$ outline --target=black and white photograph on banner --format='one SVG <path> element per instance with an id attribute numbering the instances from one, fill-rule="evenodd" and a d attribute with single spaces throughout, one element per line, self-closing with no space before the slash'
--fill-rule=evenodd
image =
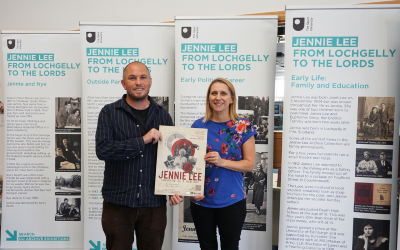
<path id="1" fill-rule="evenodd" d="M 395 97 L 358 97 L 358 108 L 357 131 L 357 144 L 370 144 L 389 145 L 393 145 L 394 128 L 395 102 Z"/>
<path id="2" fill-rule="evenodd" d="M 353 218 L 353 250 L 377 249 L 382 250 L 389 250 L 390 225 L 390 220 L 379 220 L 363 218 Z"/>
<path id="3" fill-rule="evenodd" d="M 60 172 L 60 173 L 56 175 L 55 182 L 55 195 L 81 195 L 81 174 L 74 173 L 68 172 L 63 172 L 65 173 Z"/>
<path id="4" fill-rule="evenodd" d="M 81 134 L 55 134 L 55 172 L 81 172 Z"/>
<path id="5" fill-rule="evenodd" d="M 358 177 L 383 178 L 392 178 L 392 166 L 393 150 L 385 149 L 356 148 L 356 153 L 355 176 Z"/>
<path id="6" fill-rule="evenodd" d="M 55 132 L 60 133 L 81 132 L 81 97 L 55 97 Z"/>
<path id="7" fill-rule="evenodd" d="M 260 124 L 256 130 L 258 134 L 256 138 L 256 144 L 268 144 L 268 127 L 269 121 L 267 116 L 261 116 L 260 119 Z"/>
<path id="8" fill-rule="evenodd" d="M 361 183 L 355 182 L 354 203 L 354 212 L 367 213 L 386 214 L 390 214 L 391 208 L 391 190 L 392 186 L 391 184 L 369 183 Z"/>
<path id="9" fill-rule="evenodd" d="M 0 127 L 4 126 L 4 104 L 1 100 L 0 103 Z"/>
<path id="10" fill-rule="evenodd" d="M 179 205 L 179 219 L 178 242 L 193 243 L 198 243 L 197 235 L 191 213 L 190 207 L 191 199 L 190 201 L 190 196 L 184 196 L 184 200 Z"/>
<path id="11" fill-rule="evenodd" d="M 61 198 L 56 198 L 56 208 L 55 221 L 81 221 L 81 198 L 59 197 Z"/>
<path id="12" fill-rule="evenodd" d="M 183 216 L 184 214 L 183 221 L 186 223 L 193 223 L 193 220 L 190 209 L 190 198 L 189 196 L 185 196 L 184 199 L 184 212 Z"/>
<path id="13" fill-rule="evenodd" d="M 162 107 L 168 111 L 169 111 L 169 97 L 167 96 L 157 97 L 153 97 L 152 95 L 153 100 Z"/>
<path id="14" fill-rule="evenodd" d="M 268 131 L 269 101 L 269 97 L 261 96 L 263 97 L 257 96 L 238 96 L 238 114 L 249 120 L 253 125 L 259 135 L 256 138 L 256 144 L 268 144 Z"/>
<path id="15" fill-rule="evenodd" d="M 268 152 L 257 152 L 255 156 L 255 164 L 254 169 L 250 172 L 244 172 L 244 181 L 246 196 L 246 204 L 247 212 L 245 221 L 243 226 L 243 230 L 266 231 L 266 217 L 267 211 L 266 207 L 267 201 L 267 187 L 268 157 Z"/>

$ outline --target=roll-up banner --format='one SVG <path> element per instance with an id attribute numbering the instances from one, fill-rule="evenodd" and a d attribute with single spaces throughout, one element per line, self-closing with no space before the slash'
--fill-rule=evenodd
<path id="1" fill-rule="evenodd" d="M 79 32 L 8 32 L 2 31 L 2 42 L 4 72 L 5 122 L 4 145 L 5 150 L 4 167 L 4 177 L 3 208 L 1 240 L 3 248 L 81 248 L 83 239 L 82 200 L 82 188 L 81 139 L 81 74 Z"/>
<path id="2" fill-rule="evenodd" d="M 399 129 L 400 67 L 400 5 L 377 5 L 371 6 L 301 7 L 300 6 L 286 7 L 286 13 L 285 106 L 283 131 L 282 180 L 279 247 L 283 249 L 395 249 L 396 241 L 397 192 Z"/>
<path id="3" fill-rule="evenodd" d="M 256 140 L 256 165 L 261 163 L 266 176 L 267 183 L 263 189 L 262 202 L 260 213 L 256 212 L 254 201 L 261 202 L 260 197 L 253 199 L 254 186 L 250 184 L 252 172 L 245 173 L 245 182 L 247 209 L 247 214 L 241 236 L 240 247 L 244 249 L 263 248 L 271 243 L 272 233 L 272 188 L 273 150 L 273 132 L 269 136 L 268 131 L 273 131 L 273 117 L 274 89 L 277 31 L 277 16 L 259 16 L 255 17 L 175 17 L 176 61 L 175 70 L 176 126 L 190 127 L 195 120 L 204 117 L 207 89 L 212 80 L 216 78 L 225 78 L 232 82 L 236 90 L 238 102 L 237 110 L 240 115 L 250 120 L 258 132 Z M 189 209 L 190 199 L 186 196 L 184 202 L 174 209 L 173 249 L 199 249 L 197 242 L 197 237 Z"/>
<path id="4" fill-rule="evenodd" d="M 84 213 L 85 226 L 84 249 L 105 249 L 105 238 L 101 224 L 102 205 L 103 201 L 101 191 L 103 180 L 104 162 L 97 159 L 95 152 L 95 136 L 98 115 L 102 107 L 121 98 L 126 92 L 121 84 L 123 70 L 126 65 L 132 62 L 137 61 L 144 63 L 151 70 L 152 84 L 149 95 L 169 112 L 174 118 L 174 24 L 140 23 L 84 23 L 80 22 L 81 36 L 81 47 L 83 72 L 82 77 L 82 102 L 87 113 L 83 119 L 84 153 L 88 156 L 83 160 L 87 167 L 84 171 L 87 176 L 85 192 Z M 164 242 L 163 249 L 171 249 L 172 227 L 172 209 L 168 208 L 167 225 Z M 135 249 L 136 241 L 133 248 Z"/>

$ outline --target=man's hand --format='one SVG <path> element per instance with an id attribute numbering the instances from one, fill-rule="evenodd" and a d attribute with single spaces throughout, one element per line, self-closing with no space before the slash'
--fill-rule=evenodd
<path id="1" fill-rule="evenodd" d="M 162 141 L 162 136 L 161 132 L 154 128 L 147 133 L 147 134 L 143 136 L 144 143 L 147 144 L 151 142 L 154 144 L 158 142 L 158 141 Z"/>
<path id="2" fill-rule="evenodd" d="M 174 194 L 176 195 L 171 195 L 170 198 L 170 206 L 176 205 L 180 204 L 183 200 L 183 197 L 178 195 L 179 194 Z"/>

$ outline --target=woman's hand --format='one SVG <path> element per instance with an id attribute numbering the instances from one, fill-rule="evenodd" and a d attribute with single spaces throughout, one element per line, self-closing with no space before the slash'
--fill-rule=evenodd
<path id="1" fill-rule="evenodd" d="M 368 239 L 368 235 L 367 237 L 364 233 L 363 235 L 361 235 L 357 238 L 362 239 L 365 241 L 369 240 Z"/>
<path id="2" fill-rule="evenodd" d="M 170 206 L 172 206 L 177 205 L 181 203 L 183 201 L 183 197 L 178 195 L 179 194 L 174 194 L 176 195 L 170 195 L 170 202 L 169 200 Z"/>
<path id="3" fill-rule="evenodd" d="M 191 199 L 195 201 L 199 201 L 203 200 L 205 196 L 192 196 Z"/>
<path id="4" fill-rule="evenodd" d="M 364 233 L 363 235 L 361 235 L 357 238 L 364 240 L 364 249 L 367 250 L 368 250 L 368 235 L 367 237 Z"/>
<path id="5" fill-rule="evenodd" d="M 212 151 L 214 152 L 210 152 L 205 155 L 204 160 L 217 166 L 223 167 L 223 161 L 224 161 L 220 156 L 218 152 Z"/>

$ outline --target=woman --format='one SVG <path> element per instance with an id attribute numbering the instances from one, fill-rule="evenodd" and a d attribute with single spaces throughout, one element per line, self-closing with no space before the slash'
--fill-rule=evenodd
<path id="1" fill-rule="evenodd" d="M 377 174 L 378 170 L 376 163 L 372 158 L 371 160 L 371 153 L 368 151 L 364 151 L 363 154 L 364 160 L 360 161 L 357 167 L 356 168 L 356 172 L 359 173 L 373 174 Z"/>
<path id="2" fill-rule="evenodd" d="M 374 106 L 370 114 L 367 122 L 365 126 L 364 133 L 364 140 L 371 139 L 375 139 L 378 133 L 379 122 L 380 118 L 379 120 L 378 106 Z"/>
<path id="3" fill-rule="evenodd" d="M 257 133 L 250 122 L 236 114 L 236 94 L 232 83 L 225 79 L 219 78 L 211 82 L 207 92 L 205 117 L 195 121 L 192 128 L 208 128 L 207 143 L 207 153 L 204 158 L 206 162 L 205 187 L 204 196 L 192 197 L 191 211 L 201 249 L 218 249 L 216 230 L 217 226 L 220 235 L 221 249 L 238 249 L 241 231 L 246 215 L 246 192 L 243 185 L 243 172 L 249 172 L 253 170 L 255 159 L 255 137 Z M 174 205 L 180 202 L 175 195 L 170 198 L 170 203 Z"/>
<path id="4" fill-rule="evenodd" d="M 253 174 L 253 178 L 251 182 L 252 183 L 254 183 L 253 194 L 253 198 L 252 202 L 256 207 L 256 214 L 260 215 L 261 214 L 260 207 L 262 206 L 264 198 L 264 188 L 266 185 L 266 175 L 263 170 L 261 165 L 260 162 L 257 166 L 257 170 L 255 174 Z"/>
<path id="5" fill-rule="evenodd" d="M 377 249 L 384 250 L 388 250 L 389 248 L 389 242 L 388 238 L 380 236 L 376 238 L 376 231 L 375 233 L 376 228 L 377 228 L 375 223 L 371 220 L 366 220 L 363 224 L 363 230 L 364 234 L 360 235 L 356 240 L 354 248 L 354 250 L 373 250 Z"/>
<path id="6" fill-rule="evenodd" d="M 80 127 L 81 125 L 80 111 L 79 109 L 75 109 L 71 112 L 73 113 L 68 117 L 66 124 L 66 126 L 76 127 Z"/>

